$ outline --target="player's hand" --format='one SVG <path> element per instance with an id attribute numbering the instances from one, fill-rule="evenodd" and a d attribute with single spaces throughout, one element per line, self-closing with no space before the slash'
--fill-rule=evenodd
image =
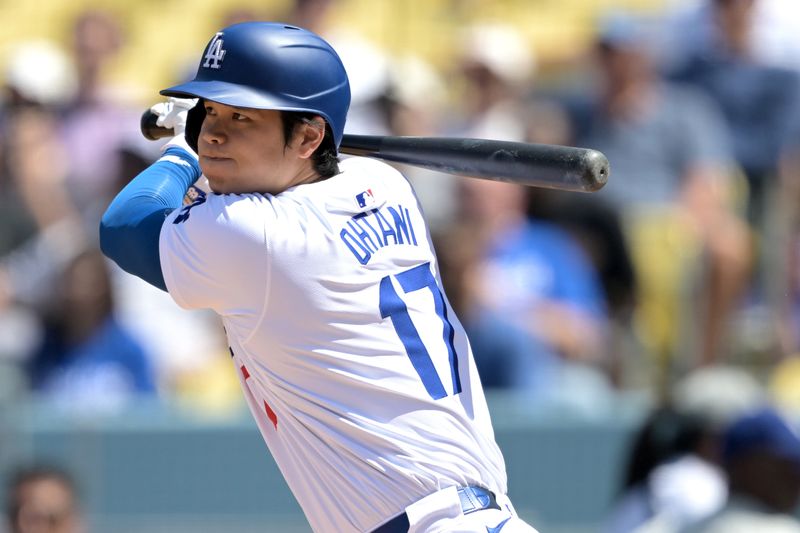
<path id="1" fill-rule="evenodd" d="M 158 116 L 157 125 L 174 131 L 175 135 L 183 135 L 185 130 L 188 113 L 197 103 L 198 99 L 179 98 L 171 97 L 165 102 L 161 102 L 154 105 L 150 108 L 152 112 Z"/>

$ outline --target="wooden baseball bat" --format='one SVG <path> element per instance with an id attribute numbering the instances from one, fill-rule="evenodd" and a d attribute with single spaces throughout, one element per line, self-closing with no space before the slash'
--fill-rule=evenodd
<path id="1" fill-rule="evenodd" d="M 380 136 L 344 134 L 339 151 L 346 154 L 370 157 L 458 175 L 515 183 L 530 186 L 581 192 L 593 192 L 603 188 L 609 177 L 609 164 L 605 155 L 599 151 L 585 148 L 468 138 Z M 173 135 L 173 131 L 156 125 L 157 115 L 148 110 L 141 117 L 141 131 L 146 138 L 153 140 Z"/>

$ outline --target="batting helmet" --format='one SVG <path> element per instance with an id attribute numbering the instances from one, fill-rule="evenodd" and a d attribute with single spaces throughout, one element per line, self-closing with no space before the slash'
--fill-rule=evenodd
<path id="1" fill-rule="evenodd" d="M 282 23 L 264 22 L 245 22 L 230 26 L 216 33 L 206 47 L 193 80 L 162 90 L 161 95 L 185 98 L 201 98 L 232 106 L 298 112 L 310 112 L 322 116 L 330 126 L 337 149 L 341 141 L 350 100 L 350 89 L 347 73 L 338 55 L 326 41 L 310 31 Z M 191 135 L 188 128 L 197 127 L 194 137 L 195 143 L 203 115 L 199 123 L 187 124 L 187 138 Z"/>

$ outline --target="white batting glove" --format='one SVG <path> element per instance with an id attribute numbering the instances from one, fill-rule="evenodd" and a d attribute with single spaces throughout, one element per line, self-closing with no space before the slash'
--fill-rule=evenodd
<path id="1" fill-rule="evenodd" d="M 150 109 L 154 114 L 158 115 L 157 125 L 174 131 L 175 135 L 183 135 L 185 129 L 188 113 L 197 103 L 199 99 L 180 98 L 170 97 L 168 101 L 155 104 Z"/>

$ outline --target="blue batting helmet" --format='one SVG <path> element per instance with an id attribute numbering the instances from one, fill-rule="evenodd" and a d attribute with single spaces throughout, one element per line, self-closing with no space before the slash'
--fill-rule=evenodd
<path id="1" fill-rule="evenodd" d="M 216 33 L 206 47 L 193 80 L 162 90 L 161 95 L 186 98 L 201 98 L 232 106 L 298 112 L 310 112 L 322 116 L 330 126 L 337 149 L 341 141 L 350 101 L 350 89 L 346 71 L 338 55 L 326 41 L 310 31 L 282 23 L 266 22 L 245 22 L 230 26 Z"/>

